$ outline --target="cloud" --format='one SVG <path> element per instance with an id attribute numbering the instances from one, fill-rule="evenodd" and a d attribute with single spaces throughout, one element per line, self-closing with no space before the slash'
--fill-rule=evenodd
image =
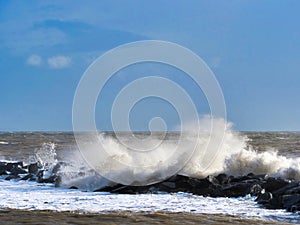
<path id="1" fill-rule="evenodd" d="M 27 64 L 33 66 L 40 66 L 42 63 L 42 58 L 38 55 L 32 54 L 34 55 L 29 56 L 27 59 Z"/>
<path id="2" fill-rule="evenodd" d="M 59 69 L 64 68 L 70 66 L 71 62 L 71 58 L 70 57 L 59 55 L 61 56 L 56 56 L 48 58 L 47 62 L 48 62 L 49 67 L 53 69 Z"/>

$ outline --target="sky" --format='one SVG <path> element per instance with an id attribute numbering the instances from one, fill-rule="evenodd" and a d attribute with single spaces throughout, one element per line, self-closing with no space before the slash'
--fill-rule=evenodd
<path id="1" fill-rule="evenodd" d="M 247 131 L 300 131 L 300 25 L 300 1 L 294 0 L 281 1 L 277 0 L 181 1 L 141 1 L 135 0 L 123 1 L 13 1 L 0 0 L 0 131 L 65 131 L 72 130 L 72 104 L 77 85 L 86 69 L 95 59 L 114 47 L 134 41 L 147 40 L 160 40 L 173 42 L 190 49 L 202 58 L 213 71 L 222 89 L 226 103 L 227 119 L 233 123 L 236 130 Z M 197 108 L 200 115 L 210 112 L 203 93 L 180 71 L 160 65 L 144 65 L 144 67 L 130 68 L 115 75 L 106 86 L 102 98 L 98 98 L 97 111 L 97 127 L 101 130 L 110 130 L 109 114 L 113 99 L 123 86 L 140 77 L 159 73 L 181 84 L 198 104 Z M 148 120 L 154 116 L 163 116 L 169 126 L 175 126 L 179 118 L 172 106 L 159 99 L 154 98 L 142 101 L 132 111 L 132 128 L 138 130 L 147 129 Z"/>

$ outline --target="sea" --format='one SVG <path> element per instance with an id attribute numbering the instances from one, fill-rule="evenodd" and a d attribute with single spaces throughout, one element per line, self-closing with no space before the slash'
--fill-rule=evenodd
<path id="1" fill-rule="evenodd" d="M 0 223 L 11 224 L 25 223 L 34 224 L 189 224 L 300 224 L 300 215 L 282 210 L 274 210 L 266 209 L 256 203 L 254 197 L 248 196 L 236 198 L 217 198 L 198 196 L 182 192 L 176 193 L 138 194 L 134 195 L 120 194 L 114 194 L 107 192 L 93 192 L 94 189 L 107 185 L 107 179 L 105 179 L 90 167 L 83 157 L 72 132 L 1 132 L 0 137 L 0 161 L 21 161 L 25 164 L 39 161 L 45 169 L 49 168 L 60 162 L 64 162 L 64 167 L 61 171 L 62 183 L 59 188 L 50 183 L 39 183 L 32 181 L 21 181 L 0 179 Z M 214 162 L 209 169 L 200 171 L 200 164 L 201 160 L 196 153 L 179 173 L 199 177 L 221 173 L 236 175 L 244 175 L 249 173 L 264 174 L 291 179 L 300 179 L 300 132 L 240 132 L 227 130 Z M 120 135 L 130 140 L 136 135 L 141 139 L 147 136 L 147 140 L 160 137 L 160 139 L 167 142 L 162 151 L 178 142 L 179 134 L 175 132 L 170 132 L 163 136 L 152 136 L 146 132 L 141 132 L 134 134 L 125 132 Z M 118 154 L 120 150 L 120 144 L 116 134 L 111 132 L 103 132 L 98 134 L 100 139 L 107 148 Z M 124 178 L 129 173 L 125 168 L 117 168 Z M 207 136 L 204 135 L 199 148 L 204 147 Z M 75 185 L 79 189 L 73 189 L 68 188 Z M 165 170 L 157 166 L 152 169 Z M 110 169 L 102 174 L 108 174 Z M 120 155 L 126 158 L 128 155 Z"/>

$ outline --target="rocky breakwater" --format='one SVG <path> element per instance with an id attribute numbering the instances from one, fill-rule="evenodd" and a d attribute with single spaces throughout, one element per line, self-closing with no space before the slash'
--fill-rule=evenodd
<path id="1" fill-rule="evenodd" d="M 47 170 L 43 169 L 43 166 L 39 163 L 38 162 L 30 164 L 27 165 L 22 162 L 0 162 L 0 175 L 3 179 L 8 180 L 24 180 L 33 181 L 41 183 L 59 183 L 60 178 L 57 174 L 61 165 L 61 163 L 56 164 L 55 166 L 50 169 L 52 170 Z"/>
<path id="2" fill-rule="evenodd" d="M 285 209 L 291 212 L 300 212 L 300 182 L 295 180 L 289 180 L 277 177 L 270 177 L 267 175 L 261 175 L 249 174 L 245 176 L 232 176 L 225 174 L 220 174 L 216 176 L 211 176 L 201 179 L 193 178 L 182 175 L 175 175 L 162 182 L 145 186 L 130 186 L 119 184 L 104 187 L 94 190 L 100 192 L 108 192 L 122 194 L 160 193 L 163 192 L 171 193 L 182 192 L 191 193 L 197 195 L 213 197 L 242 197 L 247 195 L 256 196 L 255 202 L 269 209 Z M 23 162 L 0 162 L 0 174 L 4 180 L 27 180 L 42 183 L 53 183 L 59 188 L 61 180 L 59 170 L 63 163 L 59 163 L 46 171 L 39 163 L 24 165 Z M 76 186 L 72 186 L 69 188 L 76 188 Z"/>

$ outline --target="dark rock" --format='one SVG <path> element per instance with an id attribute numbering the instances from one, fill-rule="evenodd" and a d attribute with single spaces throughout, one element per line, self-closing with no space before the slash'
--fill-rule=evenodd
<path id="1" fill-rule="evenodd" d="M 36 175 L 37 175 L 37 179 L 40 180 L 41 179 L 42 181 L 44 174 L 44 170 L 39 170 Z"/>
<path id="2" fill-rule="evenodd" d="M 227 184 L 230 182 L 229 176 L 226 174 L 220 174 L 215 177 L 218 181 L 218 183 L 222 185 Z"/>
<path id="3" fill-rule="evenodd" d="M 10 175 L 6 177 L 5 180 L 19 179 L 21 177 L 18 175 Z"/>
<path id="4" fill-rule="evenodd" d="M 66 166 L 68 164 L 64 162 L 60 162 L 58 163 L 53 167 L 52 172 L 53 174 L 57 174 L 62 167 L 62 166 Z"/>
<path id="5" fill-rule="evenodd" d="M 287 209 L 289 211 L 291 211 L 291 207 L 300 203 L 300 194 L 293 194 L 291 195 L 282 195 L 281 202 L 282 200 L 283 207 Z"/>
<path id="6" fill-rule="evenodd" d="M 285 191 L 285 194 L 300 194 L 300 185 L 296 184 L 295 185 L 297 186 L 293 187 L 290 187 L 289 189 Z"/>
<path id="7" fill-rule="evenodd" d="M 270 178 L 267 178 L 266 182 L 263 186 L 264 189 L 269 192 L 272 192 L 281 188 L 287 185 L 288 183 L 289 185 L 289 181 L 285 180 L 284 180 L 280 178 L 268 177 Z"/>
<path id="8" fill-rule="evenodd" d="M 193 187 L 196 188 L 200 185 L 201 181 L 193 178 L 191 178 L 184 176 L 179 175 L 179 176 L 176 177 L 176 180 L 174 177 L 173 182 L 177 183 L 176 184 L 176 192 L 191 192 Z M 175 191 L 174 189 L 173 193 Z"/>
<path id="9" fill-rule="evenodd" d="M 10 172 L 12 173 L 10 174 L 16 175 L 21 174 L 25 174 L 28 172 L 23 169 L 19 167 L 15 167 L 13 168 L 12 168 Z"/>
<path id="10" fill-rule="evenodd" d="M 250 189 L 250 195 L 253 196 L 258 196 L 263 190 L 263 189 L 260 184 L 254 184 Z"/>
<path id="11" fill-rule="evenodd" d="M 78 189 L 78 187 L 74 186 L 72 186 L 68 189 Z"/>
<path id="12" fill-rule="evenodd" d="M 171 192 L 173 192 L 171 191 L 176 189 L 176 183 L 174 182 L 167 181 L 165 182 L 160 183 L 159 187 L 160 186 L 162 189 L 170 190 Z"/>
<path id="13" fill-rule="evenodd" d="M 300 211 L 300 204 L 295 204 L 297 205 L 293 205 L 288 209 L 287 210 L 291 212 L 295 213 Z"/>
<path id="14" fill-rule="evenodd" d="M 9 162 L 11 163 L 7 163 L 6 166 L 6 170 L 10 172 L 13 171 L 11 170 L 20 166 L 21 168 L 23 166 L 23 162 Z"/>
<path id="15" fill-rule="evenodd" d="M 116 190 L 121 187 L 124 187 L 124 185 L 120 184 L 118 184 L 114 186 L 107 186 L 94 190 L 94 192 L 113 192 L 111 191 Z"/>
<path id="16" fill-rule="evenodd" d="M 261 181 L 265 181 L 266 179 L 266 175 L 264 174 L 257 174 L 259 175 L 255 175 L 251 178 L 256 179 Z"/>
<path id="17" fill-rule="evenodd" d="M 28 173 L 35 174 L 37 174 L 39 169 L 41 168 L 39 167 L 38 163 L 34 163 L 29 165 L 28 166 Z"/>
<path id="18" fill-rule="evenodd" d="M 36 176 L 37 176 L 37 182 L 42 183 L 55 183 L 59 176 L 55 174 L 53 174 L 49 176 L 46 176 L 45 178 L 45 173 L 50 171 L 39 170 Z"/>
<path id="19" fill-rule="evenodd" d="M 226 197 L 240 197 L 245 196 L 250 193 L 251 184 L 247 183 L 233 183 L 235 184 L 231 184 L 224 188 L 223 187 L 223 191 L 225 192 Z"/>
<path id="20" fill-rule="evenodd" d="M 269 202 L 273 197 L 272 193 L 268 192 L 263 193 L 259 194 L 255 200 L 258 204 L 265 204 L 269 203 Z"/>
<path id="21" fill-rule="evenodd" d="M 240 182 L 247 180 L 251 180 L 252 178 L 252 174 L 249 175 L 251 176 L 246 176 L 232 177 L 230 181 L 231 182 L 237 183 Z"/>
<path id="22" fill-rule="evenodd" d="M 32 174 L 28 174 L 26 175 L 22 178 L 20 179 L 23 180 L 35 180 L 34 177 L 34 175 Z"/>
<path id="23" fill-rule="evenodd" d="M 128 187 L 122 184 L 118 184 L 114 186 L 113 186 L 109 192 L 115 192 L 115 193 L 120 189 L 125 188 L 123 187 Z M 106 188 L 103 188 L 107 190 L 104 191 L 108 191 Z"/>
<path id="24" fill-rule="evenodd" d="M 58 180 L 58 176 L 57 175 L 53 175 L 47 178 L 39 177 L 38 178 L 38 182 L 41 183 L 55 183 L 56 181 L 57 178 Z"/>
<path id="25" fill-rule="evenodd" d="M 60 187 L 62 182 L 62 180 L 61 176 L 57 176 L 56 180 L 55 181 L 55 187 Z"/>
<path id="26" fill-rule="evenodd" d="M 149 188 L 146 186 L 124 186 L 126 185 L 123 186 L 112 190 L 111 193 L 128 194 L 140 194 L 147 193 L 149 192 Z"/>
<path id="27" fill-rule="evenodd" d="M 264 206 L 268 209 L 282 209 L 283 207 L 282 202 L 281 198 L 282 200 L 281 196 L 277 196 L 277 197 L 273 195 L 273 196 L 267 204 L 264 204 Z"/>
<path id="28" fill-rule="evenodd" d="M 213 176 L 208 176 L 207 178 L 209 182 L 213 185 L 218 185 L 221 183 L 217 180 L 219 179 L 217 179 Z"/>
<path id="29" fill-rule="evenodd" d="M 52 172 L 54 174 L 58 173 L 62 165 L 62 163 L 58 163 L 53 167 Z"/>
<path id="30" fill-rule="evenodd" d="M 273 192 L 274 195 L 282 195 L 284 194 L 293 188 L 297 187 L 299 184 L 295 182 L 290 182 L 292 183 L 289 183 L 286 185 L 282 187 L 281 188 L 274 191 Z"/>
<path id="31" fill-rule="evenodd" d="M 5 168 L 6 167 L 1 167 L 0 165 L 0 176 L 3 175 L 7 175 L 8 174 Z"/>

